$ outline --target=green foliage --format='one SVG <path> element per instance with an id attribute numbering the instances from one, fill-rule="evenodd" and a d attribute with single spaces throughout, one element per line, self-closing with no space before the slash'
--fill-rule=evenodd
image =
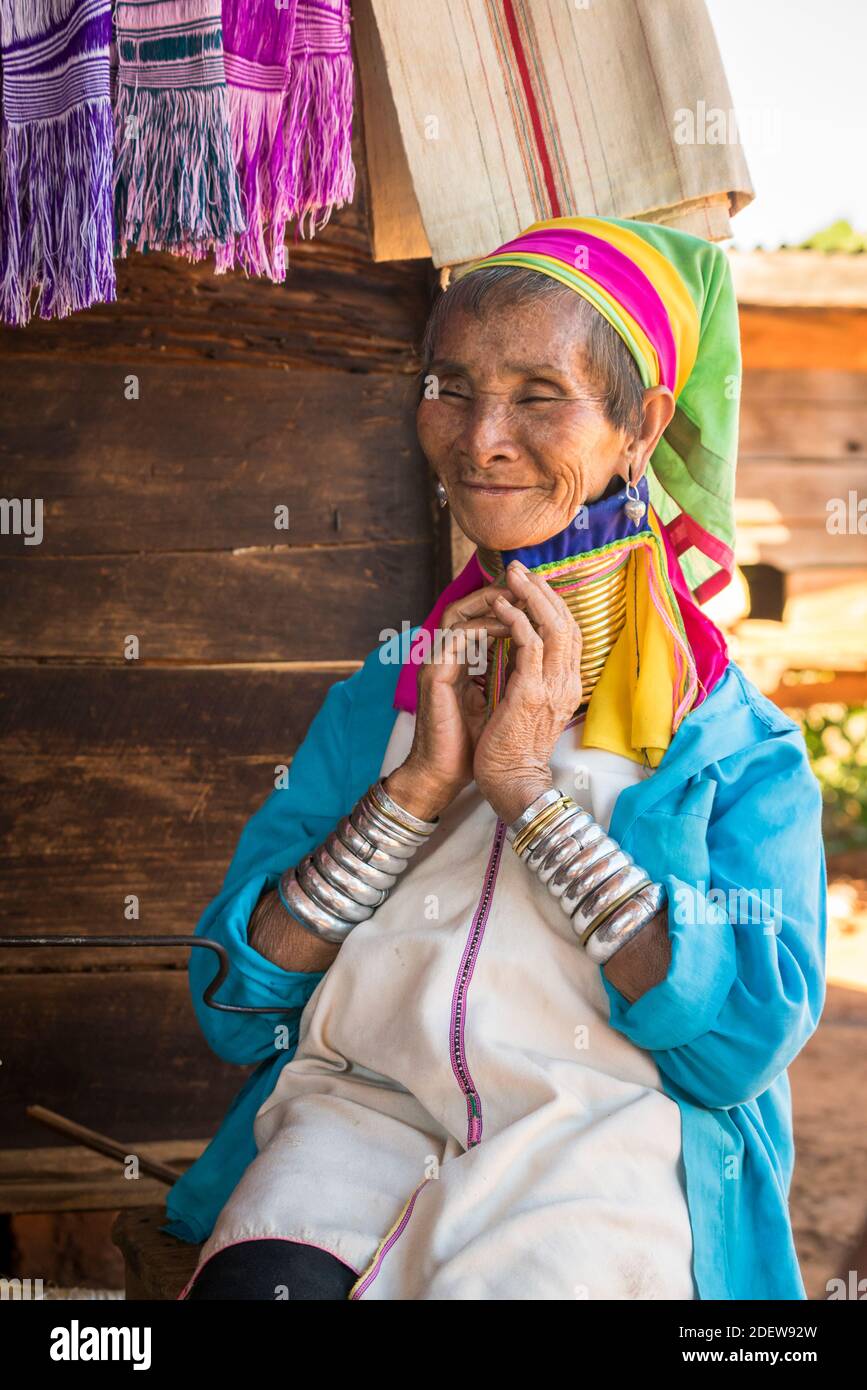
<path id="1" fill-rule="evenodd" d="M 832 253 L 860 254 L 867 250 L 867 238 L 862 234 L 854 230 L 848 221 L 841 219 L 816 233 L 800 244 L 798 250 L 803 248 Z"/>
<path id="2" fill-rule="evenodd" d="M 813 770 L 822 788 L 824 803 L 823 823 L 826 852 L 833 853 L 867 847 L 867 705 L 817 704 L 802 710 L 791 709 L 787 711 L 801 726 Z"/>

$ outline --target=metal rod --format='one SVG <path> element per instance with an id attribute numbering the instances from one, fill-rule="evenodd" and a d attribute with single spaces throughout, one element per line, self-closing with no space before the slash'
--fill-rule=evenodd
<path id="1" fill-rule="evenodd" d="M 41 1105 L 26 1106 L 26 1113 L 33 1119 L 91 1149 L 124 1162 L 131 1156 L 135 1157 L 140 1169 L 170 1186 L 174 1184 L 182 1175 L 181 1171 L 137 1153 L 131 1154 L 130 1146 L 125 1146 L 105 1135 L 81 1125 Z"/>
<path id="2" fill-rule="evenodd" d="M 0 947 L 100 947 L 117 948 L 188 946 L 192 948 L 204 948 L 213 951 L 218 956 L 218 970 L 214 978 L 204 990 L 202 999 L 207 1006 L 218 1011 L 251 1015 L 268 1014 L 296 1015 L 298 1007 L 286 1008 L 231 1005 L 215 1000 L 213 996 L 229 974 L 230 964 L 226 950 L 220 943 L 203 936 L 146 935 L 80 936 L 60 935 L 56 936 L 0 936 Z"/>

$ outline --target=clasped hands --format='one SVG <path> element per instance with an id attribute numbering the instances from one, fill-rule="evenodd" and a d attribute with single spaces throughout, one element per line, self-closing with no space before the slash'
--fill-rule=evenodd
<path id="1" fill-rule="evenodd" d="M 508 677 L 503 696 L 487 720 L 485 695 L 470 673 L 466 659 L 467 641 L 442 643 L 442 658 L 420 667 L 414 743 L 404 763 L 385 779 L 386 788 L 398 803 L 422 819 L 434 820 L 473 779 L 497 816 L 509 824 L 552 783 L 550 761 L 556 742 L 581 702 L 581 631 L 561 596 L 542 578 L 515 560 L 506 568 L 505 585 L 489 585 L 447 606 L 440 625 L 456 634 L 464 632 L 511 639 Z"/>

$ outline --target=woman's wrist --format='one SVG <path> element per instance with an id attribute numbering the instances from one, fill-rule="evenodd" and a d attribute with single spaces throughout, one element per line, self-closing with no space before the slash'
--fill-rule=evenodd
<path id="1" fill-rule="evenodd" d="M 454 783 L 444 783 L 420 771 L 408 759 L 381 781 L 389 796 L 413 816 L 425 821 L 433 821 L 445 810 L 462 788 Z"/>
<path id="2" fill-rule="evenodd" d="M 490 783 L 484 782 L 479 788 L 485 798 L 500 819 L 510 825 L 544 792 L 551 789 L 553 785 L 552 775 L 549 768 L 542 768 L 506 777 L 501 777 Z"/>

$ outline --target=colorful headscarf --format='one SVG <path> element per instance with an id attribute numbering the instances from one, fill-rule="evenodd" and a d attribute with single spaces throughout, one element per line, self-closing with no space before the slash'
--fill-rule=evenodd
<path id="1" fill-rule="evenodd" d="M 636 362 L 645 387 L 666 385 L 676 397 L 676 412 L 652 457 L 648 471 L 651 500 L 698 603 L 704 603 L 729 583 L 734 567 L 734 493 L 741 369 L 737 307 L 727 256 L 719 246 L 678 230 L 650 223 L 614 219 L 561 217 L 534 224 L 514 240 L 464 269 L 464 274 L 488 266 L 511 265 L 534 269 L 566 285 L 594 305 L 624 340 Z"/>
<path id="2" fill-rule="evenodd" d="M 627 559 L 625 622 L 589 700 L 583 733 L 584 746 L 604 748 L 656 768 L 683 720 L 712 690 L 729 661 L 724 637 L 698 605 L 729 582 L 733 566 L 733 504 L 740 366 L 737 312 L 727 259 L 718 247 L 683 232 L 650 224 L 590 218 L 559 218 L 532 226 L 517 239 L 464 270 L 465 275 L 488 266 L 510 265 L 537 270 L 567 285 L 593 304 L 625 341 L 635 359 L 645 387 L 665 385 L 676 398 L 676 413 L 637 488 L 647 510 L 640 524 L 632 523 L 624 509 L 626 489 L 586 505 L 583 518 L 540 545 L 501 553 L 503 565 L 516 556 L 560 590 L 576 589 L 610 554 L 612 567 Z M 476 554 L 440 598 L 422 628 L 433 632 L 447 604 L 491 581 Z M 417 665 L 426 644 L 412 648 L 397 685 L 395 707 L 415 710 L 417 701 Z M 504 689 L 507 640 L 496 640 L 488 688 L 489 708 L 494 708 Z"/>

